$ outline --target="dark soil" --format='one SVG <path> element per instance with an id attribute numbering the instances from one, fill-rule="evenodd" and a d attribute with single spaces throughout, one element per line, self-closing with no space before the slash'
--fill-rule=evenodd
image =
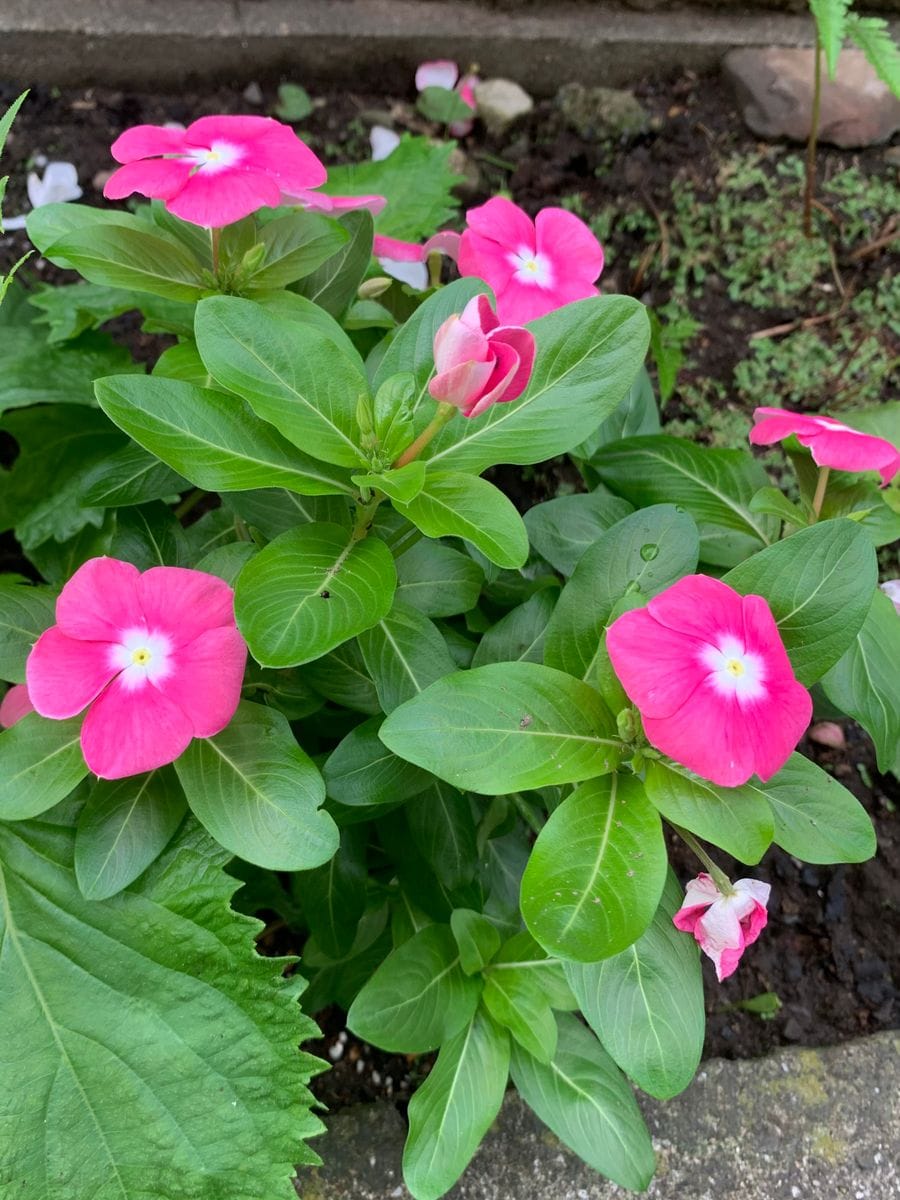
<path id="1" fill-rule="evenodd" d="M 769 924 L 759 942 L 746 953 L 737 973 L 720 986 L 707 962 L 708 1056 L 753 1057 L 783 1043 L 821 1045 L 900 1025 L 900 941 L 898 937 L 900 846 L 897 812 L 900 790 L 896 778 L 878 776 L 869 739 L 848 721 L 846 749 L 839 751 L 808 744 L 801 747 L 859 797 L 875 821 L 880 845 L 877 859 L 857 866 L 809 867 L 776 849 L 753 871 L 725 861 L 725 868 L 738 875 L 754 874 L 772 883 Z M 700 198 L 714 194 L 718 158 L 727 150 L 754 149 L 721 82 L 690 77 L 639 85 L 635 91 L 653 115 L 653 132 L 622 148 L 585 142 L 560 128 L 549 102 L 540 105 L 526 124 L 498 142 L 476 134 L 465 148 L 480 170 L 480 183 L 464 197 L 467 204 L 479 202 L 503 186 L 530 212 L 580 193 L 587 212 L 637 193 L 651 210 L 667 207 L 673 177 L 691 177 Z M 96 90 L 74 93 L 35 88 L 14 127 L 2 165 L 11 175 L 5 211 L 14 214 L 25 207 L 24 170 L 35 153 L 76 162 L 88 204 L 100 204 L 104 175 L 112 166 L 107 147 L 124 128 L 141 122 L 188 121 L 206 113 L 252 111 L 242 94 L 239 88 L 200 95 L 152 96 Z M 333 1067 L 315 1083 L 317 1094 L 330 1108 L 385 1095 L 402 1101 L 431 1064 L 371 1049 L 345 1033 L 342 1013 L 331 1010 L 319 1015 L 324 1037 L 310 1047 Z M 404 102 L 345 94 L 326 96 L 299 132 L 329 162 L 368 156 L 365 122 L 379 112 L 421 130 L 403 85 Z M 746 355 L 747 333 L 760 325 L 760 312 L 733 305 L 723 319 L 724 296 L 713 282 L 698 314 L 717 330 L 693 356 L 696 371 L 727 380 L 735 363 Z M 632 293 L 654 305 L 669 298 L 652 281 L 648 266 L 635 272 L 628 264 L 644 243 L 626 232 L 608 245 L 604 289 Z M 522 509 L 553 495 L 561 484 L 571 491 L 575 476 L 561 460 L 528 474 L 505 468 L 494 477 Z M 852 153 L 822 150 L 819 177 L 851 164 L 884 170 L 883 149 Z M 776 994 L 782 1007 L 769 1020 L 734 1006 L 766 991 Z M 0 272 L 28 246 L 23 232 L 0 238 Z M 697 864 L 682 847 L 673 844 L 673 861 L 683 881 L 697 872 Z M 153 353 L 126 320 L 116 330 L 142 358 Z M 875 254 L 855 265 L 861 287 L 868 273 L 884 269 L 884 260 Z M 668 418 L 683 416 L 676 394 L 665 413 Z M 261 111 L 272 111 L 273 91 L 267 89 Z M 285 945 L 281 936 L 274 950 L 300 950 L 300 943 Z M 48 278 L 47 268 L 37 261 L 28 270 Z M 12 89 L 0 87 L 0 106 L 12 98 Z M 788 312 L 775 316 L 788 321 L 802 314 Z"/>

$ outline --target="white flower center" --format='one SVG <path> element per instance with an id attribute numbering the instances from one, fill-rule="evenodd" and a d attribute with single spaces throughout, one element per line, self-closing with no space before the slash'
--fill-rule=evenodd
<path id="1" fill-rule="evenodd" d="M 208 148 L 196 148 L 187 151 L 184 157 L 196 163 L 199 170 L 206 174 L 211 174 L 233 166 L 243 157 L 243 151 L 241 147 L 218 139 Z"/>
<path id="2" fill-rule="evenodd" d="M 553 286 L 553 272 L 551 263 L 547 256 L 535 252 L 526 247 L 522 247 L 516 252 L 510 253 L 508 257 L 515 269 L 514 276 L 518 282 L 547 288 Z"/>
<path id="3" fill-rule="evenodd" d="M 120 672 L 120 680 L 126 689 L 131 690 L 163 680 L 171 671 L 171 642 L 166 635 L 144 629 L 132 629 L 124 632 L 121 640 L 110 649 L 110 665 Z"/>
<path id="4" fill-rule="evenodd" d="M 701 653 L 701 661 L 710 670 L 709 681 L 718 695 L 736 698 L 740 702 L 750 702 L 762 698 L 766 693 L 765 683 L 766 675 L 764 663 L 760 656 L 746 650 L 739 639 L 731 635 L 725 635 L 719 641 L 717 646 L 707 645 Z"/>

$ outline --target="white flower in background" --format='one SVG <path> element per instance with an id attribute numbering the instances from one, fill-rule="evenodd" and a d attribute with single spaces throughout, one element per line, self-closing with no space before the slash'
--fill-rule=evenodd
<path id="1" fill-rule="evenodd" d="M 371 128 L 369 137 L 373 161 L 381 161 L 388 157 L 400 143 L 400 136 L 392 130 L 382 125 L 375 125 Z"/>
<path id="2" fill-rule="evenodd" d="M 74 201 L 79 199 L 83 194 L 82 189 L 78 184 L 77 169 L 72 163 L 52 161 L 47 163 L 42 176 L 33 171 L 28 174 L 27 181 L 28 197 L 33 209 L 52 203 Z M 3 224 L 6 231 L 25 228 L 27 213 L 4 219 Z"/>
<path id="3" fill-rule="evenodd" d="M 885 592 L 893 603 L 899 615 L 900 613 L 900 579 L 889 579 L 880 584 L 881 590 Z"/>

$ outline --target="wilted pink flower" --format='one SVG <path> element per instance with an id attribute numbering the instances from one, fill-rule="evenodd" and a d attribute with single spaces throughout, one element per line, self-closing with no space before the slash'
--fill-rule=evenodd
<path id="1" fill-rule="evenodd" d="M 734 972 L 745 948 L 757 940 L 767 921 L 767 905 L 771 885 L 752 879 L 735 880 L 731 894 L 722 893 L 708 873 L 701 873 L 687 885 L 684 903 L 672 919 L 677 929 L 692 934 L 704 953 L 712 959 L 719 983 Z"/>
<path id="2" fill-rule="evenodd" d="M 81 730 L 81 745 L 89 769 L 102 778 L 116 779 L 154 769 L 177 759 L 194 737 L 212 737 L 227 725 L 238 706 L 247 650 L 233 618 L 233 590 L 218 578 L 200 571 L 171 567 L 156 567 L 141 573 L 132 565 L 106 556 L 87 561 L 64 586 L 56 604 L 57 624 L 41 634 L 26 662 L 28 697 L 42 717 L 68 719 L 90 705 Z"/>
<path id="3" fill-rule="evenodd" d="M 900 469 L 900 451 L 885 439 L 858 431 L 830 417 L 802 415 L 778 408 L 760 407 L 753 414 L 756 423 L 749 436 L 750 442 L 755 445 L 768 445 L 794 434 L 802 445 L 810 450 L 813 459 L 818 466 L 856 472 L 879 471 L 883 486 L 887 486 Z"/>
<path id="4" fill-rule="evenodd" d="M 812 725 L 807 733 L 810 739 L 818 744 L 837 749 L 846 749 L 846 742 L 844 732 L 841 726 L 835 722 L 829 721 L 821 721 Z"/>
<path id="5" fill-rule="evenodd" d="M 437 60 L 422 63 L 417 69 L 415 79 L 417 91 L 421 92 L 430 87 L 434 87 L 456 91 L 460 98 L 474 113 L 476 108 L 475 87 L 479 81 L 478 76 L 470 74 L 459 80 L 459 70 L 456 63 L 448 60 Z M 465 136 L 471 131 L 473 124 L 472 118 L 453 122 L 449 126 L 449 131 L 455 137 Z"/>
<path id="6" fill-rule="evenodd" d="M 494 403 L 511 401 L 521 395 L 528 383 L 533 366 L 535 347 L 533 335 L 521 327 L 501 326 L 486 296 L 482 294 L 470 300 L 461 314 L 451 316 L 437 330 L 434 340 L 436 374 L 429 384 L 429 392 L 435 400 L 454 405 L 467 417 L 477 417 Z"/>
<path id="7" fill-rule="evenodd" d="M 326 168 L 290 127 L 270 118 L 255 116 L 211 116 L 198 119 L 184 130 L 144 124 L 125 131 L 112 145 L 112 156 L 123 165 L 111 175 L 103 191 L 108 199 L 121 199 L 135 192 L 165 202 L 166 209 L 184 220 L 207 228 L 218 228 L 236 221 L 265 206 L 278 206 L 284 196 L 297 196 L 325 182 Z"/>
<path id="8" fill-rule="evenodd" d="M 343 212 L 364 208 L 371 212 L 373 216 L 379 214 L 387 204 L 387 197 L 374 194 L 351 196 L 335 196 L 320 192 L 306 190 L 295 195 L 286 194 L 281 198 L 285 204 L 297 204 L 307 209 L 339 216 Z"/>
<path id="9" fill-rule="evenodd" d="M 766 781 L 782 767 L 811 721 L 812 699 L 795 677 L 770 608 L 760 595 L 743 596 L 721 581 L 698 574 L 683 578 L 650 601 L 646 608 L 629 611 L 618 618 L 608 629 L 607 646 L 612 665 L 627 694 L 640 711 L 647 739 L 656 748 L 704 778 L 726 788 L 743 784 L 754 774 Z"/>
<path id="10" fill-rule="evenodd" d="M 467 212 L 467 228 L 462 235 L 458 264 L 461 275 L 481 278 L 490 285 L 497 299 L 497 314 L 504 323 L 522 325 L 570 302 L 598 294 L 594 282 L 603 269 L 604 257 L 602 247 L 585 223 L 569 211 L 552 207 L 541 210 L 533 222 L 521 208 L 504 198 L 494 197 L 486 203 Z"/>
<path id="11" fill-rule="evenodd" d="M 433 253 L 440 253 L 455 259 L 458 253 L 460 235 L 452 231 L 442 231 L 433 235 L 423 244 L 409 242 L 380 235 L 374 237 L 373 253 L 384 271 L 389 275 L 421 291 L 428 287 L 427 258 Z"/>
<path id="12" fill-rule="evenodd" d="M 8 729 L 30 712 L 34 711 L 34 707 L 29 699 L 27 689 L 24 685 L 15 685 L 10 687 L 0 702 L 0 727 Z"/>

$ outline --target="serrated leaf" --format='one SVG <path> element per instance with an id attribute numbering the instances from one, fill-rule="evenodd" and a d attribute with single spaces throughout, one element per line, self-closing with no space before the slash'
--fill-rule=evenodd
<path id="1" fill-rule="evenodd" d="M 0 732 L 0 820 L 20 820 L 36 816 L 48 810 L 65 798 L 88 773 L 80 745 L 81 716 L 62 721 L 47 720 L 32 711 L 10 728 Z"/>
<path id="2" fill-rule="evenodd" d="M 809 0 L 809 9 L 817 25 L 818 43 L 824 51 L 829 78 L 834 79 L 838 59 L 843 42 L 847 34 L 848 13 L 852 0 Z"/>
<path id="3" fill-rule="evenodd" d="M 31 823 L 0 826 L 0 885 L 3 937 L 0 1063 L 5 1077 L 27 1081 L 27 1087 L 5 1088 L 0 1103 L 4 1147 L 0 1183 L 4 1193 L 26 1181 L 29 1194 L 51 1200 L 90 1195 L 118 1200 L 215 1200 L 226 1181 L 230 1200 L 289 1194 L 294 1163 L 317 1161 L 302 1140 L 321 1131 L 305 1083 L 320 1064 L 295 1047 L 317 1031 L 297 1006 L 298 983 L 279 976 L 284 961 L 258 958 L 251 942 L 259 924 L 232 911 L 227 903 L 236 883 L 221 869 L 229 857 L 195 826 L 184 832 L 142 878 L 110 904 L 82 899 L 72 867 L 74 831 L 61 825 Z"/>
<path id="4" fill-rule="evenodd" d="M 93 382 L 97 377 L 115 372 L 143 374 L 143 366 L 133 362 L 128 351 L 104 334 L 86 333 L 64 345 L 49 344 L 46 329 L 34 322 L 5 330 L 0 345 L 0 412 L 37 404 L 94 405 Z"/>

